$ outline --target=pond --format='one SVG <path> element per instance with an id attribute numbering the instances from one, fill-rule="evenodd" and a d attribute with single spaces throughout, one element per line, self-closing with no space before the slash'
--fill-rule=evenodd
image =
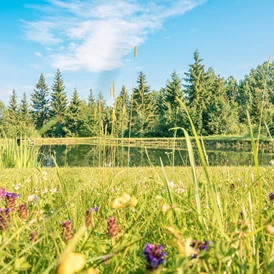
<path id="1" fill-rule="evenodd" d="M 40 155 L 39 162 L 44 166 L 54 166 L 54 162 L 53 158 L 55 158 L 58 166 L 62 167 L 66 166 L 77 167 L 123 167 L 128 166 L 133 167 L 148 166 L 152 165 L 157 166 L 161 166 L 160 157 L 165 167 L 166 166 L 189 166 L 188 151 L 176 149 L 175 151 L 168 149 L 159 149 L 132 147 L 119 147 L 115 146 L 111 147 L 107 147 L 91 145 L 44 145 L 39 148 Z M 211 150 L 207 150 L 208 163 L 212 166 L 246 166 L 254 164 L 253 154 L 249 151 L 241 150 L 237 149 L 233 150 Z M 274 159 L 274 155 L 260 150 L 258 156 L 260 165 L 270 165 L 270 161 Z M 198 152 L 194 150 L 195 160 L 197 165 L 200 165 L 200 160 L 198 156 Z"/>

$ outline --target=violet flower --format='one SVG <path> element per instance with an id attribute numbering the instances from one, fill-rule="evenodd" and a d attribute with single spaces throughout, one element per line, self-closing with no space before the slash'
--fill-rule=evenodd
<path id="1" fill-rule="evenodd" d="M 158 268 L 159 266 L 159 265 L 163 264 L 167 253 L 163 252 L 163 246 L 161 245 L 158 246 L 153 244 L 147 243 L 143 252 L 144 255 L 147 262 L 147 269 L 150 270 L 154 270 Z"/>
<path id="2" fill-rule="evenodd" d="M 202 250 L 208 251 L 209 249 L 209 245 L 212 245 L 212 242 L 206 241 L 203 243 L 199 241 L 195 240 L 189 245 L 192 247 L 198 252 L 199 251 L 204 251 Z M 192 257 L 192 259 L 195 258 L 199 257 L 198 256 L 198 254 L 193 254 Z"/>

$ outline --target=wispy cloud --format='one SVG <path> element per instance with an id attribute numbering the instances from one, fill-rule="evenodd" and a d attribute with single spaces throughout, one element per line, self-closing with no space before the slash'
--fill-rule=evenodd
<path id="1" fill-rule="evenodd" d="M 24 22 L 25 30 L 25 38 L 38 42 L 46 47 L 50 46 L 51 51 L 47 51 L 48 56 L 53 66 L 65 70 L 74 70 L 85 69 L 89 71 L 98 72 L 106 70 L 112 70 L 123 66 L 125 57 L 132 51 L 133 47 L 144 43 L 149 33 L 162 28 L 164 21 L 173 16 L 180 16 L 206 1 L 206 0 L 153 0 L 148 1 L 140 0 L 82 0 L 70 1 L 52 0 L 48 0 L 48 4 L 44 9 L 40 6 L 39 10 L 43 12 L 42 19 L 36 21 Z M 50 10 L 55 12 L 47 12 Z"/>

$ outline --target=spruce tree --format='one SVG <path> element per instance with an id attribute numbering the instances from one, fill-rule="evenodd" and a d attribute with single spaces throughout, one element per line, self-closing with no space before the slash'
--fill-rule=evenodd
<path id="1" fill-rule="evenodd" d="M 209 100 L 209 93 L 206 87 L 207 87 L 208 74 L 205 71 L 204 65 L 202 63 L 203 60 L 199 58 L 199 52 L 196 50 L 194 53 L 194 63 L 189 65 L 189 72 L 185 73 L 186 77 L 184 79 L 186 83 L 184 86 L 184 90 L 186 102 L 189 107 L 190 112 L 195 127 L 198 134 L 202 134 L 203 124 L 203 115 Z"/>
<path id="2" fill-rule="evenodd" d="M 149 134 L 152 129 L 153 125 L 153 119 L 155 114 L 154 111 L 154 105 L 150 103 L 152 98 L 151 95 L 150 86 L 148 86 L 146 80 L 146 76 L 140 71 L 137 81 L 137 87 L 133 89 L 131 104 L 130 109 L 131 107 L 131 119 L 130 123 L 132 134 L 132 136 L 143 137 Z"/>
<path id="3" fill-rule="evenodd" d="M 39 79 L 35 87 L 34 92 L 31 96 L 31 101 L 32 113 L 34 122 L 37 129 L 39 129 L 48 122 L 49 116 L 49 104 L 48 93 L 49 89 L 46 83 L 45 84 L 45 79 L 43 74 L 41 74 Z"/>
<path id="4" fill-rule="evenodd" d="M 19 111 L 17 100 L 17 95 L 15 90 L 13 90 L 11 95 L 10 98 L 7 110 L 7 116 L 6 118 L 7 122 L 11 124 L 12 125 L 17 125 L 19 121 L 18 113 Z"/>
<path id="5" fill-rule="evenodd" d="M 29 118 L 29 105 L 27 99 L 26 93 L 24 91 L 23 95 L 23 99 L 22 97 L 21 103 L 19 107 L 19 112 L 20 122 L 25 122 L 23 123 L 28 124 L 30 116 Z"/>
<path id="6" fill-rule="evenodd" d="M 62 75 L 59 69 L 57 69 L 57 72 L 56 72 L 54 81 L 52 86 L 51 101 L 51 107 L 50 111 L 51 117 L 64 117 L 67 106 L 68 100 L 67 101 L 67 96 L 65 91 L 65 87 L 63 81 Z"/>
<path id="7" fill-rule="evenodd" d="M 66 124 L 64 130 L 65 131 L 67 136 L 77 136 L 78 134 L 79 129 L 82 123 L 83 117 L 83 103 L 79 98 L 79 97 L 76 87 L 72 96 L 72 100 L 71 100 L 66 113 Z"/>

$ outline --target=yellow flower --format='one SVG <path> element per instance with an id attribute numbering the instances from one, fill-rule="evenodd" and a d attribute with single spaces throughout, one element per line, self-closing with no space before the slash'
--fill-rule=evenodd
<path id="1" fill-rule="evenodd" d="M 135 207 L 137 205 L 138 201 L 133 195 L 130 200 L 130 207 Z"/>
<path id="2" fill-rule="evenodd" d="M 125 193 L 123 193 L 120 199 L 121 199 L 121 201 L 125 204 L 129 202 L 131 198 L 131 196 L 129 194 Z"/>
<path id="3" fill-rule="evenodd" d="M 268 232 L 269 233 L 273 235 L 274 235 L 274 227 L 269 224 L 267 224 L 266 227 L 266 229 Z"/>
<path id="4" fill-rule="evenodd" d="M 73 274 L 81 270 L 85 266 L 86 260 L 85 256 L 83 254 L 79 253 L 69 252 L 60 264 L 58 268 L 58 274 Z"/>
<path id="5" fill-rule="evenodd" d="M 124 208 L 129 206 L 131 207 L 135 207 L 137 205 L 138 201 L 133 195 L 132 198 L 129 194 L 125 193 L 123 193 L 121 197 L 119 197 L 114 200 L 110 202 L 110 206 L 115 209 L 117 209 Z"/>
<path id="6" fill-rule="evenodd" d="M 121 201 L 120 199 L 115 199 L 115 200 L 110 202 L 111 207 L 115 209 L 123 208 L 124 206 L 124 205 Z"/>
<path id="7" fill-rule="evenodd" d="M 188 240 L 182 241 L 178 239 L 177 240 L 176 242 L 178 247 L 179 251 L 180 254 L 187 257 L 193 255 L 193 254 L 197 254 L 197 251 L 192 247 L 190 245 L 192 241 L 191 238 L 186 239 Z"/>

